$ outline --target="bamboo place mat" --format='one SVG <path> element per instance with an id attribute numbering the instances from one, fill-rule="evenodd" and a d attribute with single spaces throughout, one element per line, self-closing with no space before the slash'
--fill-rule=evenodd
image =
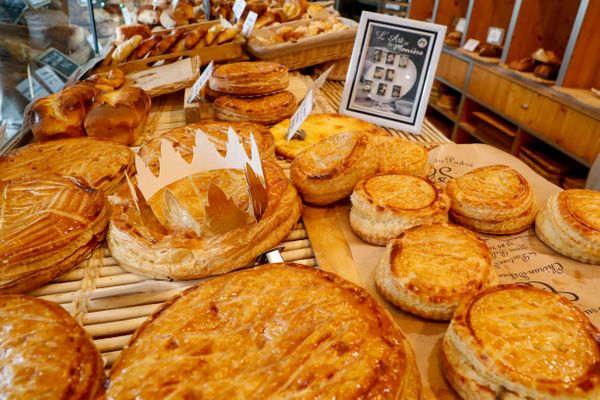
<path id="1" fill-rule="evenodd" d="M 75 317 L 92 337 L 103 357 L 107 369 L 111 367 L 135 330 L 164 302 L 177 293 L 200 281 L 161 281 L 130 273 L 121 268 L 116 260 L 112 257 L 108 248 L 104 244 L 73 270 L 61 276 L 30 294 L 59 304 Z M 311 228 L 315 230 L 324 229 L 331 233 L 327 238 L 314 232 L 310 235 L 319 238 L 319 243 L 311 243 L 305 224 L 301 219 L 283 242 L 282 258 L 286 261 L 317 267 L 338 274 L 356 283 L 361 284 L 356 268 L 353 264 L 348 245 L 341 245 L 341 232 L 314 223 Z M 183 91 L 154 98 L 151 111 L 137 145 L 148 139 L 185 125 L 185 114 L 183 110 Z M 320 91 L 314 112 L 337 112 L 343 85 L 338 82 L 327 82 Z M 449 140 L 427 122 L 425 122 L 422 135 L 414 135 L 388 129 L 392 134 L 433 147 Z M 315 213 L 330 213 L 328 209 L 317 210 L 307 207 L 302 217 L 326 221 L 328 218 L 315 218 Z M 289 162 L 279 159 L 278 163 L 289 176 Z M 318 262 L 315 253 L 320 254 Z"/>

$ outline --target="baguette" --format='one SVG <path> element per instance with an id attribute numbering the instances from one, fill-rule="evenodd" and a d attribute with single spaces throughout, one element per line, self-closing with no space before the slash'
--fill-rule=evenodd
<path id="1" fill-rule="evenodd" d="M 228 42 L 234 38 L 239 32 L 239 28 L 237 26 L 233 26 L 222 31 L 219 35 L 216 40 L 217 44 L 222 44 Z"/>
<path id="2" fill-rule="evenodd" d="M 163 39 L 151 50 L 150 56 L 152 57 L 164 54 L 168 52 L 168 51 L 177 41 L 185 32 L 185 30 L 181 28 L 177 28 L 167 35 L 163 37 Z"/>
<path id="3" fill-rule="evenodd" d="M 142 35 L 136 35 L 122 43 L 116 48 L 112 54 L 112 58 L 111 65 L 117 65 L 125 61 L 137 47 L 138 47 L 142 40 Z"/>
<path id="4" fill-rule="evenodd" d="M 164 37 L 160 34 L 156 34 L 148 38 L 143 40 L 135 50 L 129 57 L 128 61 L 132 61 L 141 59 L 153 49 Z"/>
<path id="5" fill-rule="evenodd" d="M 208 31 L 204 39 L 206 46 L 210 46 L 215 40 L 219 34 L 223 31 L 223 27 L 220 23 L 211 27 Z"/>

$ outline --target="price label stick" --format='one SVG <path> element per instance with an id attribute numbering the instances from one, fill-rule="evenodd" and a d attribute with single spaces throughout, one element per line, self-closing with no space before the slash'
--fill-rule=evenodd
<path id="1" fill-rule="evenodd" d="M 320 90 L 322 86 L 323 86 L 334 67 L 332 64 L 328 69 L 323 72 L 313 83 L 313 87 L 315 100 L 322 112 L 327 112 L 327 106 L 323 99 L 320 95 Z"/>
<path id="2" fill-rule="evenodd" d="M 235 2 L 233 6 L 233 12 L 236 19 L 236 20 L 240 20 L 246 7 L 246 3 L 245 0 L 235 0 Z"/>
<path id="3" fill-rule="evenodd" d="M 302 125 L 304 121 L 311 112 L 313 107 L 313 89 L 311 88 L 307 93 L 304 99 L 301 103 L 297 110 L 292 117 L 290 121 L 290 125 L 287 132 L 286 136 L 286 140 L 289 141 L 293 138 L 298 130 Z"/>
<path id="4" fill-rule="evenodd" d="M 197 97 L 204 86 L 212 75 L 214 64 L 212 60 L 197 80 L 192 87 L 190 98 L 187 101 L 188 104 L 191 104 Z"/>
<path id="5" fill-rule="evenodd" d="M 480 42 L 478 40 L 474 39 L 469 39 L 465 44 L 463 47 L 463 49 L 470 52 L 474 52 Z"/>
<path id="6" fill-rule="evenodd" d="M 249 37 L 253 29 L 256 22 L 257 18 L 258 15 L 254 12 L 253 11 L 249 11 L 242 28 L 242 33 L 245 37 Z"/>
<path id="7" fill-rule="evenodd" d="M 211 1 L 209 0 L 203 0 L 203 7 L 205 14 L 205 20 L 208 21 L 210 20 L 211 16 Z"/>

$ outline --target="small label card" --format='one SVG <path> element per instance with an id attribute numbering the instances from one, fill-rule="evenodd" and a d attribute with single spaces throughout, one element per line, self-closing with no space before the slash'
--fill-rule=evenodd
<path id="1" fill-rule="evenodd" d="M 286 137 L 287 141 L 291 140 L 302 125 L 304 121 L 311 112 L 313 107 L 313 89 L 310 89 L 307 93 L 304 99 L 292 117 L 290 121 L 290 125 L 287 132 Z"/>
<path id="2" fill-rule="evenodd" d="M 209 0 L 203 0 L 203 7 L 205 15 L 205 20 L 208 21 L 210 20 L 211 16 L 211 1 Z"/>
<path id="3" fill-rule="evenodd" d="M 244 24 L 243 23 L 242 33 L 245 37 L 249 37 L 253 29 L 256 22 L 258 16 L 255 12 L 251 11 L 250 10 L 248 14 L 246 17 Z"/>
<path id="4" fill-rule="evenodd" d="M 215 62 L 211 61 L 197 80 L 192 87 L 190 98 L 187 101 L 188 104 L 190 104 L 196 99 L 200 92 L 212 75 L 213 70 Z"/>
<path id="5" fill-rule="evenodd" d="M 67 78 L 80 66 L 77 63 L 58 50 L 52 47 L 51 47 L 35 59 L 40 63 L 44 65 L 48 65 L 58 72 L 61 75 L 65 78 Z"/>
<path id="6" fill-rule="evenodd" d="M 233 6 L 233 12 L 236 19 L 236 20 L 240 20 L 246 7 L 246 3 L 245 0 L 235 0 L 235 2 Z"/>
<path id="7" fill-rule="evenodd" d="M 323 86 L 327 79 L 329 75 L 333 69 L 335 65 L 331 65 L 328 69 L 323 72 L 314 82 L 313 85 L 314 88 L 319 89 Z"/>
<path id="8" fill-rule="evenodd" d="M 469 39 L 465 44 L 463 47 L 463 49 L 470 52 L 474 52 L 480 42 L 478 40 L 474 39 Z"/>
<path id="9" fill-rule="evenodd" d="M 504 37 L 504 32 L 505 32 L 503 28 L 495 27 L 489 27 L 487 36 L 487 40 L 486 40 L 488 44 L 497 45 L 501 45 L 502 42 Z"/>
<path id="10" fill-rule="evenodd" d="M 61 78 L 50 66 L 47 65 L 34 72 L 43 84 L 45 86 L 49 89 L 54 93 L 62 89 L 65 83 Z"/>
<path id="11" fill-rule="evenodd" d="M 22 81 L 16 85 L 16 89 L 25 97 L 30 101 L 38 98 L 50 95 L 50 93 L 33 77 L 26 79 Z"/>
<path id="12" fill-rule="evenodd" d="M 460 18 L 457 23 L 455 27 L 455 30 L 458 32 L 463 33 L 465 32 L 466 24 L 466 19 L 464 18 Z"/>

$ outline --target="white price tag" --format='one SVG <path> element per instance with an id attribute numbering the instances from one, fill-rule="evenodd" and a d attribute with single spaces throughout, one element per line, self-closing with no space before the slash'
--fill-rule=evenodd
<path id="1" fill-rule="evenodd" d="M 52 92 L 56 92 L 62 89 L 65 83 L 55 71 L 51 67 L 46 65 L 34 72 L 37 76 L 45 86 L 49 88 Z"/>
<path id="2" fill-rule="evenodd" d="M 296 132 L 302 125 L 304 121 L 311 112 L 313 107 L 313 91 L 311 88 L 307 93 L 304 99 L 297 110 L 292 117 L 290 121 L 290 125 L 287 132 L 286 137 L 287 141 L 291 140 Z"/>
<path id="3" fill-rule="evenodd" d="M 331 65 L 328 69 L 323 72 L 313 83 L 313 87 L 317 89 L 320 89 L 326 81 L 326 80 L 333 69 L 335 65 Z"/>
<path id="4" fill-rule="evenodd" d="M 457 32 L 464 33 L 466 26 L 466 19 L 464 18 L 460 18 L 456 25 L 455 29 Z"/>
<path id="5" fill-rule="evenodd" d="M 503 28 L 495 27 L 489 27 L 487 36 L 487 40 L 486 40 L 488 44 L 497 45 L 501 45 L 504 35 L 504 30 Z"/>
<path id="6" fill-rule="evenodd" d="M 254 12 L 253 11 L 249 11 L 248 15 L 246 17 L 242 30 L 242 34 L 246 37 L 250 36 L 251 33 L 256 22 L 257 18 L 258 15 Z"/>
<path id="7" fill-rule="evenodd" d="M 221 26 L 225 29 L 232 27 L 232 24 L 222 16 L 220 16 L 220 22 Z"/>
<path id="8" fill-rule="evenodd" d="M 465 44 L 463 47 L 463 49 L 470 52 L 474 52 L 480 42 L 478 40 L 474 39 L 469 39 Z"/>
<path id="9" fill-rule="evenodd" d="M 125 24 L 129 25 L 130 24 L 134 24 L 135 22 L 135 21 L 132 15 L 128 9 L 127 7 L 123 6 L 121 8 Z"/>
<path id="10" fill-rule="evenodd" d="M 32 80 L 26 79 L 22 81 L 16 85 L 16 89 L 24 96 L 30 101 L 37 98 L 47 96 L 51 94 L 35 79 L 33 77 Z M 33 99 L 31 93 L 29 92 L 33 91 Z M 31 90 L 29 89 L 31 85 Z"/>
<path id="11" fill-rule="evenodd" d="M 246 3 L 245 0 L 235 0 L 235 2 L 233 6 L 233 12 L 236 19 L 236 21 L 240 19 L 246 7 Z"/>
<path id="12" fill-rule="evenodd" d="M 205 20 L 208 21 L 210 20 L 211 14 L 211 1 L 209 0 L 203 0 L 203 7 L 205 15 Z"/>
<path id="13" fill-rule="evenodd" d="M 189 104 L 193 102 L 199 94 L 202 89 L 212 75 L 213 69 L 215 64 L 211 61 L 197 80 L 192 87 L 191 94 L 189 99 L 187 99 L 187 103 Z"/>

